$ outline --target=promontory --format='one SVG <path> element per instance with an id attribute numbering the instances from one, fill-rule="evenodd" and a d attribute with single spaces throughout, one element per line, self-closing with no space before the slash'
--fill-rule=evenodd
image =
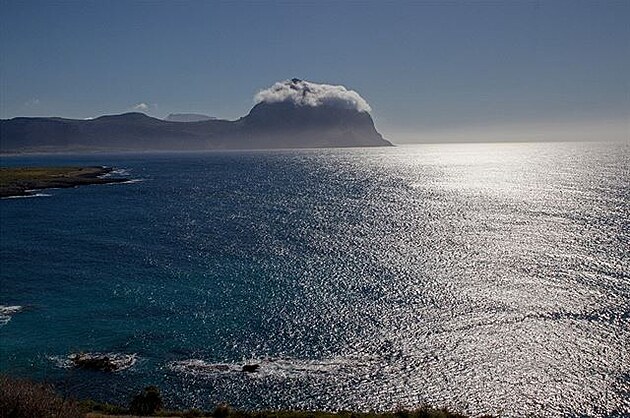
<path id="1" fill-rule="evenodd" d="M 114 177 L 102 177 L 112 172 L 114 168 L 108 167 L 28 167 L 0 168 L 0 198 L 23 196 L 31 195 L 33 190 L 37 190 L 51 188 L 69 188 L 84 185 L 118 183 L 128 181 L 128 178 Z"/>

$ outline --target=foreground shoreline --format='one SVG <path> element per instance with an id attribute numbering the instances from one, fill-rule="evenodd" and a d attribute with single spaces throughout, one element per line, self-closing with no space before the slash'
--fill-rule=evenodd
<path id="1" fill-rule="evenodd" d="M 77 400 L 61 395 L 53 385 L 15 377 L 2 373 L 0 377 L 0 417 L 25 418 L 39 417 L 74 418 L 129 418 L 141 416 L 154 417 L 190 418 L 197 417 L 232 418 L 467 418 L 467 415 L 445 409 L 426 406 L 406 410 L 400 409 L 390 412 L 317 411 L 297 410 L 239 410 L 231 408 L 228 404 L 220 404 L 210 411 L 205 411 L 194 408 L 182 410 L 172 410 L 165 407 L 159 390 L 156 386 L 150 386 L 136 394 L 130 393 L 130 405 L 126 407 L 92 400 Z M 491 418 L 490 414 L 479 418 Z"/>
<path id="2" fill-rule="evenodd" d="M 48 189 L 53 188 L 70 188 L 85 185 L 119 183 L 127 181 L 130 179 L 115 177 L 102 177 L 114 171 L 113 167 L 91 166 L 85 167 L 30 167 L 0 168 L 0 198 L 19 197 L 23 197 L 32 195 L 34 190 Z"/>

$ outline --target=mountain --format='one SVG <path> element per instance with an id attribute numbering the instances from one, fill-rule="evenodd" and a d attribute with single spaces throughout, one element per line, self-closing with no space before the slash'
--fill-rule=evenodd
<path id="1" fill-rule="evenodd" d="M 235 122 L 236 128 L 236 137 L 241 141 L 245 140 L 253 145 L 264 144 L 263 148 L 326 147 L 387 146 L 392 146 L 376 130 L 371 116 L 366 112 L 361 112 L 354 109 L 341 108 L 330 106 L 303 106 L 288 102 L 263 103 L 254 106 L 248 115 Z"/>
<path id="2" fill-rule="evenodd" d="M 0 121 L 0 152 L 44 152 L 108 150 L 184 150 L 344 147 L 391 146 L 376 130 L 372 119 L 368 112 L 332 106 L 308 106 L 287 102 L 262 103 L 255 105 L 247 115 L 235 121 L 213 119 L 193 122 L 177 122 L 153 118 L 141 113 L 131 113 L 103 116 L 89 120 L 38 117 L 32 118 L 21 117 Z"/>
<path id="3" fill-rule="evenodd" d="M 187 113 L 171 113 L 163 120 L 173 122 L 195 122 L 211 120 L 217 119 L 216 118 L 201 114 Z"/>

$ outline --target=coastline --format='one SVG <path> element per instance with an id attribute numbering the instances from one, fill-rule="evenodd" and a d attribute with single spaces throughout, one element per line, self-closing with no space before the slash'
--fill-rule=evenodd
<path id="1" fill-rule="evenodd" d="M 69 188 L 86 185 L 120 183 L 129 181 L 129 178 L 109 177 L 102 177 L 110 173 L 115 169 L 111 167 L 91 166 L 86 167 L 20 167 L 10 168 L 4 167 L 0 168 L 0 198 L 21 197 L 32 196 L 34 191 L 38 190 L 54 188 Z"/>

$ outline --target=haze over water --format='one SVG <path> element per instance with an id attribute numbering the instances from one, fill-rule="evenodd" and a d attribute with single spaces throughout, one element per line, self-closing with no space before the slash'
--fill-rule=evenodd
<path id="1" fill-rule="evenodd" d="M 224 400 L 237 408 L 270 408 L 388 410 L 428 403 L 474 413 L 502 413 L 506 416 L 621 416 L 630 413 L 630 221 L 630 156 L 627 145 L 531 144 L 428 145 L 390 148 L 248 152 L 71 155 L 2 157 L 2 165 L 106 165 L 121 168 L 139 182 L 43 192 L 49 196 L 1 201 L 0 304 L 5 307 L 0 334 L 0 371 L 51 380 L 75 395 L 126 403 L 130 393 L 150 383 L 160 386 L 170 407 L 211 407 Z M 130 367 L 112 374 L 67 369 L 64 357 L 78 351 L 123 354 Z M 261 364 L 259 374 L 244 374 L 239 370 L 244 362 Z"/>

